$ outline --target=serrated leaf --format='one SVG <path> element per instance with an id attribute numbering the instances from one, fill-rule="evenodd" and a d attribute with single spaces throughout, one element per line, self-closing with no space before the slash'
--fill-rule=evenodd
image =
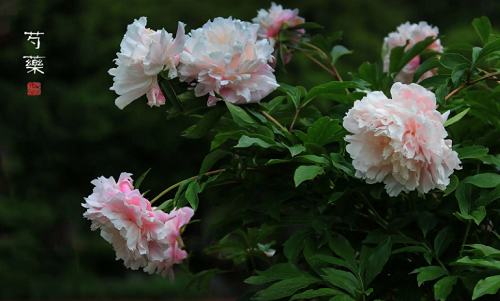
<path id="1" fill-rule="evenodd" d="M 470 109 L 471 108 L 467 108 L 453 117 L 449 119 L 444 123 L 444 127 L 450 126 L 451 125 L 457 122 L 463 118 L 467 113 Z"/>

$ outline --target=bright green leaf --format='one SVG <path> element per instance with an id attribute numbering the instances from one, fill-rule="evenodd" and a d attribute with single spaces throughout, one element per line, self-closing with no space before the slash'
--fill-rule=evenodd
<path id="1" fill-rule="evenodd" d="M 334 46 L 331 52 L 332 59 L 332 63 L 335 64 L 340 57 L 347 54 L 351 54 L 353 51 L 348 50 L 347 48 L 341 45 L 337 45 L 335 46 Z"/>
<path id="2" fill-rule="evenodd" d="M 417 278 L 418 286 L 420 287 L 423 282 L 428 281 L 434 280 L 448 274 L 448 272 L 441 267 L 439 266 L 428 266 L 426 267 L 418 268 L 411 272 L 411 274 L 418 273 Z"/>
<path id="3" fill-rule="evenodd" d="M 457 280 L 457 276 L 448 276 L 438 281 L 434 286 L 434 296 L 437 300 L 441 301 L 445 301 L 448 296 L 451 292 L 452 291 L 452 287 L 456 284 Z"/>
<path id="4" fill-rule="evenodd" d="M 480 18 L 475 18 L 472 22 L 473 27 L 480 37 L 483 43 L 483 45 L 485 45 L 489 42 L 489 38 L 492 30 L 490 21 L 487 17 L 483 16 Z"/>
<path id="5" fill-rule="evenodd" d="M 296 187 L 300 185 L 304 181 L 313 179 L 317 176 L 324 173 L 324 169 L 320 166 L 314 165 L 304 165 L 297 168 L 294 175 L 294 182 Z"/>
<path id="6" fill-rule="evenodd" d="M 453 117 L 449 119 L 444 123 L 444 127 L 450 126 L 451 125 L 457 122 L 463 118 L 467 113 L 470 109 L 471 108 L 467 108 Z"/>

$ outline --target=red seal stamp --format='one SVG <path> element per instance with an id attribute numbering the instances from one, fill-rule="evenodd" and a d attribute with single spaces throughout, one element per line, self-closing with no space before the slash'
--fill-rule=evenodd
<path id="1" fill-rule="evenodd" d="M 36 96 L 41 94 L 41 83 L 39 82 L 29 82 L 27 85 L 27 95 L 32 96 Z"/>

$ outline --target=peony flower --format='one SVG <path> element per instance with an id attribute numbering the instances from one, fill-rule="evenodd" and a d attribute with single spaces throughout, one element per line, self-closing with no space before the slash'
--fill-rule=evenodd
<path id="1" fill-rule="evenodd" d="M 177 66 L 179 62 L 179 54 L 183 51 L 185 39 L 184 24 L 179 22 L 175 41 L 170 33 L 168 33 L 163 29 L 154 31 L 146 27 L 146 18 L 142 17 L 135 21 L 127 27 L 127 31 L 120 45 L 121 49 L 115 60 L 117 67 L 109 70 L 109 74 L 113 76 L 114 83 L 110 89 L 115 91 L 119 96 L 115 101 L 116 106 L 122 109 L 136 99 L 146 94 L 149 106 L 159 106 L 165 103 L 165 98 L 159 89 L 157 76 L 160 72 L 168 70 L 168 77 L 173 78 L 177 77 Z"/>
<path id="2" fill-rule="evenodd" d="M 264 39 L 268 39 L 273 47 L 276 47 L 276 43 L 279 38 L 279 34 L 282 29 L 295 26 L 304 23 L 304 19 L 298 16 L 298 9 L 291 10 L 289 9 L 283 9 L 283 7 L 272 2 L 271 8 L 268 11 L 264 9 L 259 10 L 257 17 L 251 20 L 260 26 L 258 33 L 259 38 Z M 295 38 L 298 38 L 305 32 L 303 28 L 296 31 L 300 34 Z M 284 60 L 290 60 L 291 54 Z"/>
<path id="3" fill-rule="evenodd" d="M 415 44 L 424 40 L 428 37 L 437 37 L 439 33 L 438 27 L 432 27 L 425 22 L 421 22 L 417 24 L 411 24 L 407 22 L 398 27 L 396 31 L 389 34 L 388 37 L 384 38 L 383 54 L 384 62 L 384 72 L 389 72 L 390 58 L 390 53 L 392 49 L 398 46 L 404 46 L 409 40 L 406 50 L 414 46 Z M 407 84 L 412 83 L 414 75 L 420 65 L 420 57 L 418 56 L 410 61 L 395 77 L 395 82 L 401 82 Z M 426 48 L 438 52 L 442 52 L 443 50 L 439 39 Z M 433 69 L 425 73 L 420 77 L 419 81 L 432 76 L 436 73 L 437 69 Z"/>
<path id="4" fill-rule="evenodd" d="M 367 183 L 384 182 L 387 193 L 391 196 L 396 196 L 402 191 L 407 192 L 416 190 L 420 193 L 426 193 L 435 188 L 442 190 L 450 183 L 449 176 L 456 170 L 461 169 L 457 153 L 451 149 L 452 140 L 445 140 L 447 133 L 443 125 L 447 119 L 449 112 L 442 114 L 437 111 L 435 94 L 416 84 L 407 85 L 396 82 L 391 89 L 392 100 L 388 98 L 381 92 L 370 92 L 362 99 L 356 101 L 344 118 L 343 126 L 354 135 L 345 136 L 345 140 L 349 143 L 346 149 L 352 158 L 357 177 L 365 179 Z"/>
<path id="5" fill-rule="evenodd" d="M 183 228 L 190 220 L 194 214 L 194 210 L 188 207 L 184 207 L 177 210 L 174 210 L 169 214 L 163 218 L 168 233 L 166 238 L 172 246 L 164 252 L 163 260 L 149 262 L 148 266 L 143 269 L 150 274 L 156 273 L 160 274 L 164 277 L 169 276 L 171 283 L 174 279 L 173 264 L 180 264 L 187 256 L 186 251 L 182 250 L 183 242 L 180 236 L 182 234 Z"/>
<path id="6" fill-rule="evenodd" d="M 127 173 L 122 173 L 118 182 L 111 178 L 101 177 L 91 182 L 96 186 L 93 192 L 89 197 L 85 198 L 85 203 L 81 205 L 88 210 L 83 215 L 92 222 L 91 230 L 101 229 L 101 236 L 113 245 L 118 259 L 122 259 L 127 267 L 134 269 L 146 266 L 150 261 L 163 260 L 165 251 L 171 246 L 167 238 L 168 231 L 165 226 L 168 216 L 162 212 L 153 210 L 149 201 L 145 199 L 137 189 L 133 189 L 131 176 Z"/>
<path id="7" fill-rule="evenodd" d="M 180 56 L 181 67 L 179 69 L 179 76 L 181 81 L 191 82 L 195 85 L 194 92 L 197 97 L 209 94 L 208 105 L 214 105 L 219 99 L 215 95 L 216 91 L 228 101 L 235 104 L 257 103 L 278 87 L 272 68 L 267 63 L 272 57 L 273 48 L 267 40 L 257 40 L 258 25 L 231 19 L 216 18 L 213 22 L 209 21 L 201 28 L 191 31 L 190 35 L 186 42 L 185 50 Z"/>

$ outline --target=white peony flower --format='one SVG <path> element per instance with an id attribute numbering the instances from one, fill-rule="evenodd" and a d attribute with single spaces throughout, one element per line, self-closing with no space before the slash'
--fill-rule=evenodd
<path id="1" fill-rule="evenodd" d="M 219 99 L 215 95 L 216 91 L 230 102 L 236 104 L 256 103 L 266 96 L 278 87 L 273 70 L 267 63 L 272 57 L 273 48 L 267 40 L 257 40 L 258 25 L 231 19 L 216 18 L 213 22 L 209 21 L 201 28 L 191 31 L 190 35 L 186 42 L 185 50 L 180 57 L 181 65 L 179 69 L 179 76 L 181 81 L 191 82 L 195 85 L 194 92 L 197 97 L 209 94 L 208 105 L 214 105 Z"/>
<path id="2" fill-rule="evenodd" d="M 184 24 L 179 22 L 175 41 L 171 34 L 162 29 L 154 31 L 146 27 L 146 18 L 142 17 L 135 21 L 127 27 L 127 31 L 120 45 L 121 49 L 115 60 L 117 67 L 109 70 L 109 74 L 113 76 L 114 83 L 111 89 L 115 91 L 120 96 L 115 100 L 115 104 L 122 109 L 136 99 L 146 94 L 149 106 L 159 106 L 165 103 L 165 98 L 159 89 L 157 77 L 160 72 L 167 70 L 169 78 L 173 78 L 177 77 L 177 66 L 179 62 L 179 54 L 183 51 L 185 39 Z"/>
<path id="3" fill-rule="evenodd" d="M 428 37 L 437 37 L 439 33 L 438 27 L 433 27 L 422 21 L 417 24 L 411 24 L 407 22 L 399 26 L 396 31 L 389 34 L 388 37 L 384 38 L 383 52 L 384 64 L 384 72 L 389 72 L 390 58 L 390 54 L 392 49 L 399 46 L 404 46 L 409 41 L 407 49 L 424 40 Z M 395 81 L 407 84 L 412 83 L 414 75 L 420 65 L 420 57 L 418 56 L 410 61 L 395 77 Z M 438 52 L 442 52 L 443 50 L 439 39 L 426 48 Z M 419 81 L 432 76 L 436 73 L 437 69 L 433 69 L 425 73 L 420 77 Z"/>
<path id="4" fill-rule="evenodd" d="M 449 177 L 455 169 L 461 169 L 457 153 L 451 149 L 452 141 L 443 139 L 448 135 L 443 125 L 447 119 L 449 112 L 442 114 L 437 112 L 435 94 L 416 84 L 405 85 L 400 83 L 395 83 L 391 89 L 392 100 L 388 98 L 381 92 L 370 92 L 361 100 L 357 100 L 344 118 L 343 126 L 354 135 L 349 135 L 344 138 L 350 144 L 345 148 L 352 158 L 357 177 L 364 179 L 369 183 L 384 182 L 387 193 L 391 196 L 396 196 L 402 191 L 407 193 L 416 189 L 419 193 L 426 193 L 435 188 L 444 190 L 450 181 Z"/>

